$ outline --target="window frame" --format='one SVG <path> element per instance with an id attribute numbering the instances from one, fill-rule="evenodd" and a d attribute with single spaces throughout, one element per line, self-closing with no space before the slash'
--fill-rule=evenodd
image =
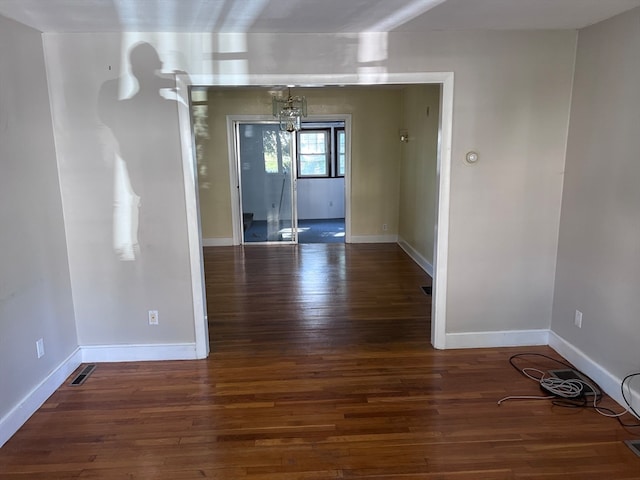
<path id="1" fill-rule="evenodd" d="M 308 128 L 303 128 L 296 133 L 297 148 L 296 149 L 297 177 L 301 179 L 320 178 L 332 178 L 332 161 L 333 155 L 331 128 L 325 127 L 310 127 Z M 325 138 L 325 151 L 324 155 L 325 159 L 325 168 L 326 174 L 303 174 L 301 164 L 301 156 L 306 155 L 302 152 L 300 136 L 306 134 L 310 134 L 312 133 L 323 133 Z M 306 154 L 310 155 L 314 154 Z"/>
<path id="2" fill-rule="evenodd" d="M 346 176 L 347 164 L 347 149 L 346 126 L 344 121 L 339 121 L 317 122 L 303 122 L 300 129 L 296 134 L 296 143 L 297 145 L 295 154 L 296 158 L 297 176 L 298 179 L 318 179 L 343 178 Z M 308 132 L 321 132 L 319 131 L 327 132 L 327 144 L 328 148 L 327 155 L 327 175 L 305 175 L 301 174 L 300 161 L 301 152 L 300 143 L 300 134 Z M 343 134 L 345 139 L 344 148 L 344 173 L 340 173 L 339 168 L 339 134 Z"/>
<path id="3" fill-rule="evenodd" d="M 346 171 L 347 150 L 346 139 L 346 130 L 344 126 L 339 127 L 334 127 L 334 140 L 335 144 L 334 167 L 334 178 L 341 178 L 345 177 Z M 341 133 L 344 137 L 344 151 L 345 152 L 340 152 L 339 144 L 340 146 L 339 137 Z M 344 172 L 340 173 L 340 154 L 342 153 L 344 156 Z"/>

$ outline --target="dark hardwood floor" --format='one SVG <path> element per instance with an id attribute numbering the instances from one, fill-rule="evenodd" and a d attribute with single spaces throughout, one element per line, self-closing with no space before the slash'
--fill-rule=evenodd
<path id="1" fill-rule="evenodd" d="M 537 352 L 560 358 L 548 347 L 436 351 L 429 344 L 430 298 L 419 288 L 431 281 L 396 245 L 328 245 L 205 248 L 206 283 L 212 352 L 208 360 L 101 364 L 82 387 L 62 386 L 0 451 L 0 479 L 219 479 L 223 480 L 428 479 L 463 480 L 506 479 L 640 479 L 640 461 L 622 442 L 635 434 L 591 410 L 553 407 L 548 401 L 511 401 L 498 406 L 496 400 L 511 394 L 540 395 L 539 387 L 510 367 L 507 359 L 514 353 Z M 552 363 L 537 361 L 539 368 L 552 367 Z M 619 409 L 609 398 L 601 404 Z"/>

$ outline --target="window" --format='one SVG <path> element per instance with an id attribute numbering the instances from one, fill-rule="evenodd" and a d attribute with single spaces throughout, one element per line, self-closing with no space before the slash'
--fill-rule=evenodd
<path id="1" fill-rule="evenodd" d="M 298 177 L 326 177 L 330 175 L 329 150 L 328 140 L 329 136 L 329 130 L 305 130 L 298 133 L 298 148 L 299 152 L 298 159 Z"/>
<path id="2" fill-rule="evenodd" d="M 344 177 L 346 169 L 346 142 L 345 125 L 343 121 L 334 122 L 306 122 L 302 124 L 302 128 L 297 134 L 297 156 L 298 178 L 329 178 Z"/>

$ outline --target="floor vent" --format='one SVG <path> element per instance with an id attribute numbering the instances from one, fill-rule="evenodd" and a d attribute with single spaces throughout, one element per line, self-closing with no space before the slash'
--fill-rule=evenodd
<path id="1" fill-rule="evenodd" d="M 626 440 L 625 442 L 630 449 L 639 457 L 640 457 L 640 440 Z"/>
<path id="2" fill-rule="evenodd" d="M 425 294 L 431 296 L 432 294 L 432 286 L 422 286 L 421 288 Z"/>
<path id="3" fill-rule="evenodd" d="M 74 378 L 70 384 L 72 386 L 78 386 L 83 384 L 90 375 L 95 370 L 96 366 L 95 364 L 89 364 L 84 367 L 80 373 Z"/>

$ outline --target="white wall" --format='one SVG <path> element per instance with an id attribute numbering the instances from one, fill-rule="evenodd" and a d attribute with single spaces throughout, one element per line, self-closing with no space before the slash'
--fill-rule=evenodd
<path id="1" fill-rule="evenodd" d="M 615 377 L 621 378 L 630 372 L 640 370 L 640 294 L 640 155 L 640 8 L 580 31 L 579 36 L 562 206 L 552 330 Z M 575 309 L 583 312 L 582 329 L 574 326 Z"/>
<path id="2" fill-rule="evenodd" d="M 101 128 L 90 108 L 95 105 L 102 82 L 120 73 L 121 57 L 138 38 L 145 38 L 157 47 L 166 70 L 177 69 L 196 75 L 218 75 L 223 83 L 260 83 L 260 75 L 278 75 L 288 84 L 285 72 L 300 75 L 329 74 L 345 81 L 384 82 L 395 72 L 453 71 L 455 75 L 447 316 L 447 331 L 462 332 L 548 328 L 550 324 L 565 147 L 576 33 L 572 31 L 538 31 L 530 32 L 443 32 L 391 34 L 371 45 L 371 37 L 354 35 L 219 35 L 155 34 L 121 37 L 114 34 L 51 34 L 45 36 L 61 166 L 61 180 L 70 247 L 70 263 L 81 342 L 151 342 L 193 338 L 190 314 L 191 295 L 183 280 L 187 272 L 182 269 L 170 284 L 142 272 L 141 284 L 150 290 L 146 298 L 128 297 L 133 282 L 119 280 L 120 264 L 109 257 L 111 170 L 105 163 Z M 170 330 L 150 330 L 144 325 L 146 308 L 172 309 Z M 186 265 L 187 242 L 180 238 L 171 245 L 177 266 Z M 362 165 L 363 189 L 353 192 L 354 202 L 368 203 L 367 183 L 369 171 Z M 468 149 L 480 152 L 480 164 L 470 168 L 462 161 Z M 183 235 L 184 223 L 178 219 L 166 220 L 165 229 Z M 377 47 L 378 66 L 372 75 L 366 54 Z M 95 296 L 95 284 L 99 284 L 106 295 Z M 155 115 L 146 116 L 152 124 L 162 119 Z M 228 52 L 220 58 L 214 54 L 220 51 Z"/>
<path id="3" fill-rule="evenodd" d="M 0 446 L 30 413 L 25 413 L 21 401 L 42 382 L 77 349 L 77 343 L 63 219 L 42 43 L 40 33 L 0 16 L 0 398 Z M 45 355 L 37 360 L 36 340 L 44 339 Z M 34 409 L 40 405 L 29 405 Z"/>
<path id="4" fill-rule="evenodd" d="M 160 90 L 167 95 L 176 83 L 170 76 L 159 77 L 153 72 L 161 67 L 162 58 L 149 46 L 131 50 L 132 45 L 122 46 L 119 35 L 45 35 L 45 43 L 63 204 L 69 249 L 69 262 L 79 343 L 84 346 L 145 345 L 193 345 L 195 338 L 183 176 L 176 101 L 160 97 Z M 148 310 L 159 311 L 159 326 L 149 326 Z M 131 76 L 130 61 L 135 65 L 137 80 Z M 123 165 L 127 166 L 130 179 L 123 175 Z"/>
<path id="5" fill-rule="evenodd" d="M 320 219 L 345 218 L 345 181 L 343 176 L 338 178 L 306 179 L 302 178 L 297 180 L 297 197 L 298 219 Z"/>

